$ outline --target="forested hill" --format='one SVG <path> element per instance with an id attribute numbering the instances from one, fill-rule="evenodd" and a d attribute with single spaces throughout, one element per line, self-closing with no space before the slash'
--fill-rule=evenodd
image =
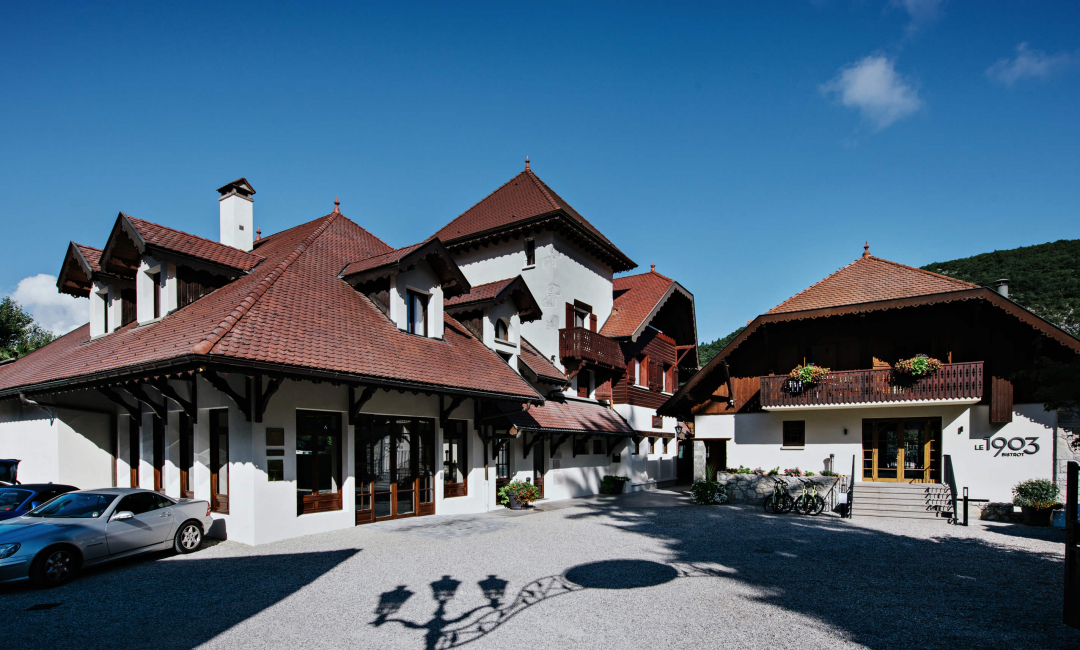
<path id="1" fill-rule="evenodd" d="M 1009 296 L 1012 300 L 1076 336 L 1080 336 L 1080 240 L 1060 240 L 1055 242 L 982 254 L 950 261 L 932 263 L 920 268 L 991 288 L 998 279 L 1006 278 L 1010 279 Z"/>

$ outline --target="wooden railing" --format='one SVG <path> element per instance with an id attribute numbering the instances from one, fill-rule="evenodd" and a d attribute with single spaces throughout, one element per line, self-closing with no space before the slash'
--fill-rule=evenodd
<path id="1" fill-rule="evenodd" d="M 618 343 L 600 334 L 584 328 L 565 328 L 559 330 L 560 338 L 559 352 L 562 359 L 570 359 L 588 362 L 611 368 L 626 369 L 621 348 Z"/>
<path id="2" fill-rule="evenodd" d="M 956 399 L 981 399 L 983 395 L 983 362 L 973 362 L 945 364 L 937 371 L 926 377 L 915 379 L 894 373 L 891 369 L 840 371 L 832 372 L 816 384 L 810 385 L 779 375 L 761 377 L 761 403 L 763 408 L 786 406 L 812 406 Z"/>

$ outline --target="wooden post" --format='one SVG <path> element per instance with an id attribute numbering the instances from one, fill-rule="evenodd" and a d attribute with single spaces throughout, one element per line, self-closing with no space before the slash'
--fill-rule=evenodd
<path id="1" fill-rule="evenodd" d="M 1075 461 L 1070 461 L 1067 466 L 1065 525 L 1066 534 L 1065 555 L 1065 589 L 1063 607 L 1063 623 L 1076 628 L 1080 628 L 1080 528 L 1077 524 L 1078 508 L 1078 496 L 1080 465 Z"/>

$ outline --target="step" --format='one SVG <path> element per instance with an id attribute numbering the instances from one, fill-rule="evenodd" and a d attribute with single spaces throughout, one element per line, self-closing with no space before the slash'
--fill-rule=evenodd
<path id="1" fill-rule="evenodd" d="M 897 513 L 882 511 L 861 511 L 857 507 L 852 514 L 856 517 L 902 518 L 907 519 L 917 519 L 938 520 L 945 521 L 951 517 L 951 513 L 942 513 L 939 515 L 932 514 L 902 513 Z"/>
<path id="2" fill-rule="evenodd" d="M 945 499 L 934 499 L 930 500 L 924 499 L 897 499 L 869 497 L 864 495 L 856 495 L 853 503 L 860 504 L 872 504 L 884 507 L 899 506 L 925 506 L 929 505 L 940 506 L 947 504 L 951 505 L 951 500 Z"/>
<path id="3" fill-rule="evenodd" d="M 948 490 L 948 487 L 942 484 L 930 483 L 898 483 L 876 482 L 855 483 L 855 490 L 862 490 L 901 491 L 923 491 L 929 489 Z"/>

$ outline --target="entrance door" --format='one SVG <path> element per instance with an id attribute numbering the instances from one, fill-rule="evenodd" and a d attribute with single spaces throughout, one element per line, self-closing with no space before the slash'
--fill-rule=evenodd
<path id="1" fill-rule="evenodd" d="M 678 440 L 676 468 L 677 480 L 678 484 L 691 484 L 693 481 L 694 466 L 693 459 L 693 440 Z"/>
<path id="2" fill-rule="evenodd" d="M 871 481 L 898 482 L 940 482 L 940 444 L 941 418 L 907 418 L 903 419 L 863 420 L 863 479 Z"/>
<path id="3" fill-rule="evenodd" d="M 706 454 L 706 460 L 705 464 L 707 469 L 711 468 L 717 471 L 722 471 L 727 468 L 726 447 L 727 439 L 723 440 L 708 440 L 704 441 Z M 715 481 L 715 475 L 710 479 Z"/>
<path id="4" fill-rule="evenodd" d="M 533 479 L 533 484 L 538 488 L 541 498 L 544 498 L 544 488 L 545 456 L 546 458 L 544 440 L 538 440 L 535 444 L 532 450 L 533 456 L 533 470 L 534 474 Z"/>
<path id="5" fill-rule="evenodd" d="M 357 429 L 356 464 L 359 474 L 356 491 L 356 524 L 379 520 L 434 514 L 434 425 L 431 420 L 418 418 L 393 418 L 377 416 L 361 416 Z"/>

